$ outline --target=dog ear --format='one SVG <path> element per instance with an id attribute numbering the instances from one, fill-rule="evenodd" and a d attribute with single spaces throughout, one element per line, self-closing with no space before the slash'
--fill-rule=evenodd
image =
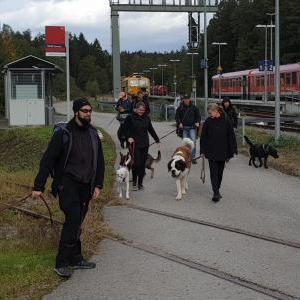
<path id="1" fill-rule="evenodd" d="M 173 160 L 169 161 L 168 166 L 167 164 L 168 168 L 169 173 L 170 172 L 172 167 L 171 166 L 172 161 Z"/>
<path id="2" fill-rule="evenodd" d="M 181 171 L 183 172 L 186 168 L 186 163 L 182 160 L 180 160 L 176 162 L 176 168 Z"/>

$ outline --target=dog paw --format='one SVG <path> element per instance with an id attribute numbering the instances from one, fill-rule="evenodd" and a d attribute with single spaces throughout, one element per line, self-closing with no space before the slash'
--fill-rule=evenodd
<path id="1" fill-rule="evenodd" d="M 122 194 L 119 194 L 119 198 L 122 198 Z"/>
<path id="2" fill-rule="evenodd" d="M 177 195 L 176 198 L 176 200 L 181 200 L 182 199 L 182 195 Z"/>
<path id="3" fill-rule="evenodd" d="M 186 195 L 187 191 L 186 193 L 186 190 L 182 190 L 182 194 L 185 195 Z"/>

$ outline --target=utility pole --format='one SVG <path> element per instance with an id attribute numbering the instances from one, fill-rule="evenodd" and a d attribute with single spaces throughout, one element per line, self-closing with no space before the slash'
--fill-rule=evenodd
<path id="1" fill-rule="evenodd" d="M 275 0 L 275 79 L 276 83 L 275 98 L 275 139 L 277 143 L 280 137 L 280 13 L 279 0 Z"/>

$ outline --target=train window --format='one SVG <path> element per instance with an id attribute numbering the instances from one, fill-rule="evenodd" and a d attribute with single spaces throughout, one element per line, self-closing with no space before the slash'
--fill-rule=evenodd
<path id="1" fill-rule="evenodd" d="M 291 84 L 291 73 L 286 73 L 286 84 L 289 85 Z"/>
<path id="2" fill-rule="evenodd" d="M 292 75 L 292 84 L 295 85 L 297 84 L 297 72 L 293 72 Z"/>

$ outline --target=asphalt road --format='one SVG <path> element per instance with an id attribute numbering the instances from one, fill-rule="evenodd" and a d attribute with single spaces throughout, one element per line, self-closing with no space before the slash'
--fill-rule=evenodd
<path id="1" fill-rule="evenodd" d="M 212 203 L 208 169 L 206 184 L 200 183 L 200 165 L 193 166 L 189 180 L 190 188 L 187 195 L 180 201 L 175 200 L 176 191 L 175 182 L 168 174 L 166 165 L 176 147 L 181 143 L 174 134 L 162 141 L 162 160 L 155 171 L 153 180 L 148 172 L 145 181 L 145 191 L 131 193 L 129 203 L 216 223 L 292 241 L 300 241 L 300 180 L 271 169 L 255 169 L 248 166 L 246 157 L 239 156 L 226 165 L 222 190 L 223 199 L 218 203 Z M 136 210 L 131 208 L 118 206 L 105 208 L 105 218 L 114 231 L 127 239 L 163 250 L 259 284 L 300 298 L 300 250 L 251 237 Z M 160 257 L 110 240 L 106 240 L 100 243 L 98 253 L 93 259 L 98 263 L 96 270 L 76 271 L 73 277 L 44 299 L 204 299 L 273 299 L 268 296 Z M 115 138 L 118 122 L 113 120 L 113 115 L 94 113 L 93 123 L 104 128 Z M 169 123 L 155 123 L 154 127 L 160 137 L 174 128 Z M 149 150 L 155 156 L 157 152 L 156 145 Z M 63 112 L 64 108 L 59 104 L 57 110 Z"/>

